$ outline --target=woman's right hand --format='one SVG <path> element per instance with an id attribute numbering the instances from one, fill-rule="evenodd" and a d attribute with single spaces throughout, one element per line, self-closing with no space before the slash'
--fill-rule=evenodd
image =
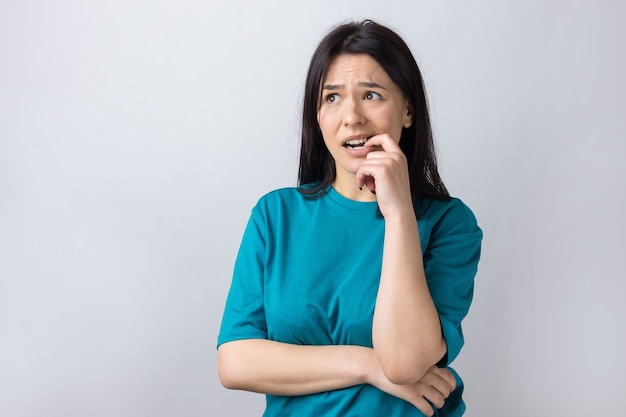
<path id="1" fill-rule="evenodd" d="M 409 402 L 427 416 L 434 416 L 433 406 L 439 409 L 445 404 L 445 400 L 456 387 L 456 380 L 453 374 L 447 368 L 439 368 L 433 365 L 420 380 L 413 384 L 407 385 L 400 385 L 391 383 L 386 377 L 381 369 L 375 372 L 369 384 L 389 394 Z"/>
<path id="2" fill-rule="evenodd" d="M 393 384 L 386 377 L 373 349 L 360 346 L 336 345 L 321 346 L 295 345 L 262 339 L 248 339 L 224 343 L 218 349 L 218 371 L 220 379 L 225 387 L 275 395 L 306 395 L 364 384 L 369 384 L 391 395 L 409 402 L 421 411 L 427 416 L 432 416 L 434 412 L 433 407 L 441 408 L 444 404 L 445 400 L 456 387 L 456 380 L 448 369 L 431 366 L 421 379 L 412 384 L 404 385 Z"/>

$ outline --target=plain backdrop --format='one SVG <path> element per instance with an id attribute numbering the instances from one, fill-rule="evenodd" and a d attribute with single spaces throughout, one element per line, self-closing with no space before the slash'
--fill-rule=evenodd
<path id="1" fill-rule="evenodd" d="M 216 338 L 238 244 L 252 206 L 264 192 L 296 184 L 299 122 L 304 77 L 313 48 L 331 27 L 348 19 L 373 18 L 396 29 L 410 45 L 424 73 L 429 95 L 442 175 L 450 191 L 472 207 L 485 234 L 474 303 L 465 322 L 466 346 L 454 366 L 466 381 L 467 416 L 623 416 L 626 363 L 626 238 L 626 47 L 626 3 L 619 1 L 297 1 L 117 0 L 0 0 L 0 415 L 10 417 L 80 417 L 261 416 L 264 396 L 222 389 L 216 374 Z"/>

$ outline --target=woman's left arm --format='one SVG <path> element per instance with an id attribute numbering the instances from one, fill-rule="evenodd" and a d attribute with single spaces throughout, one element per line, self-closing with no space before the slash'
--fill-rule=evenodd
<path id="1" fill-rule="evenodd" d="M 357 182 L 360 187 L 365 186 L 376 193 L 380 210 L 385 219 L 384 245 L 381 274 L 373 321 L 373 346 L 384 373 L 391 382 L 397 384 L 411 384 L 421 379 L 428 370 L 446 355 L 446 343 L 443 336 L 439 316 L 427 285 L 422 256 L 415 256 L 422 253 L 416 217 L 411 196 L 406 158 L 395 141 L 389 135 L 378 135 L 368 141 L 366 145 L 382 147 L 382 151 L 371 151 L 357 173 Z"/>

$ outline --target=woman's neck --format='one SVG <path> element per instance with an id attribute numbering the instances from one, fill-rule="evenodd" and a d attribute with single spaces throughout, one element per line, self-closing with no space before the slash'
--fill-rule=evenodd
<path id="1" fill-rule="evenodd" d="M 359 189 L 357 185 L 356 178 L 352 177 L 353 178 L 340 180 L 339 178 L 336 178 L 331 185 L 340 195 L 351 200 L 363 202 L 369 202 L 376 201 L 376 195 L 370 191 L 367 187 L 363 187 L 363 189 Z"/>

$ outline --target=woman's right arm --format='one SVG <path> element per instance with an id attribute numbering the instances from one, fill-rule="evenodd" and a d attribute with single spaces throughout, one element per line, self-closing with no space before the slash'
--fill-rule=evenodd
<path id="1" fill-rule="evenodd" d="M 244 390 L 273 395 L 304 395 L 344 388 L 366 383 L 367 368 L 373 366 L 367 363 L 372 360 L 370 349 L 359 346 L 318 346 L 296 345 L 261 339 L 247 339 L 223 343 L 218 349 L 218 371 L 221 382 L 227 388 Z"/>
<path id="2" fill-rule="evenodd" d="M 456 386 L 455 378 L 448 370 L 432 367 L 417 384 L 399 385 L 389 382 L 382 371 L 373 349 L 360 346 L 337 345 L 323 346 L 296 345 L 261 339 L 246 339 L 223 343 L 218 349 L 218 371 L 221 382 L 227 388 L 244 390 L 267 394 L 291 396 L 311 394 L 365 384 L 370 384 L 387 393 L 410 402 L 428 416 L 433 415 L 433 410 L 428 401 L 439 408 L 443 406 L 445 400 Z"/>

